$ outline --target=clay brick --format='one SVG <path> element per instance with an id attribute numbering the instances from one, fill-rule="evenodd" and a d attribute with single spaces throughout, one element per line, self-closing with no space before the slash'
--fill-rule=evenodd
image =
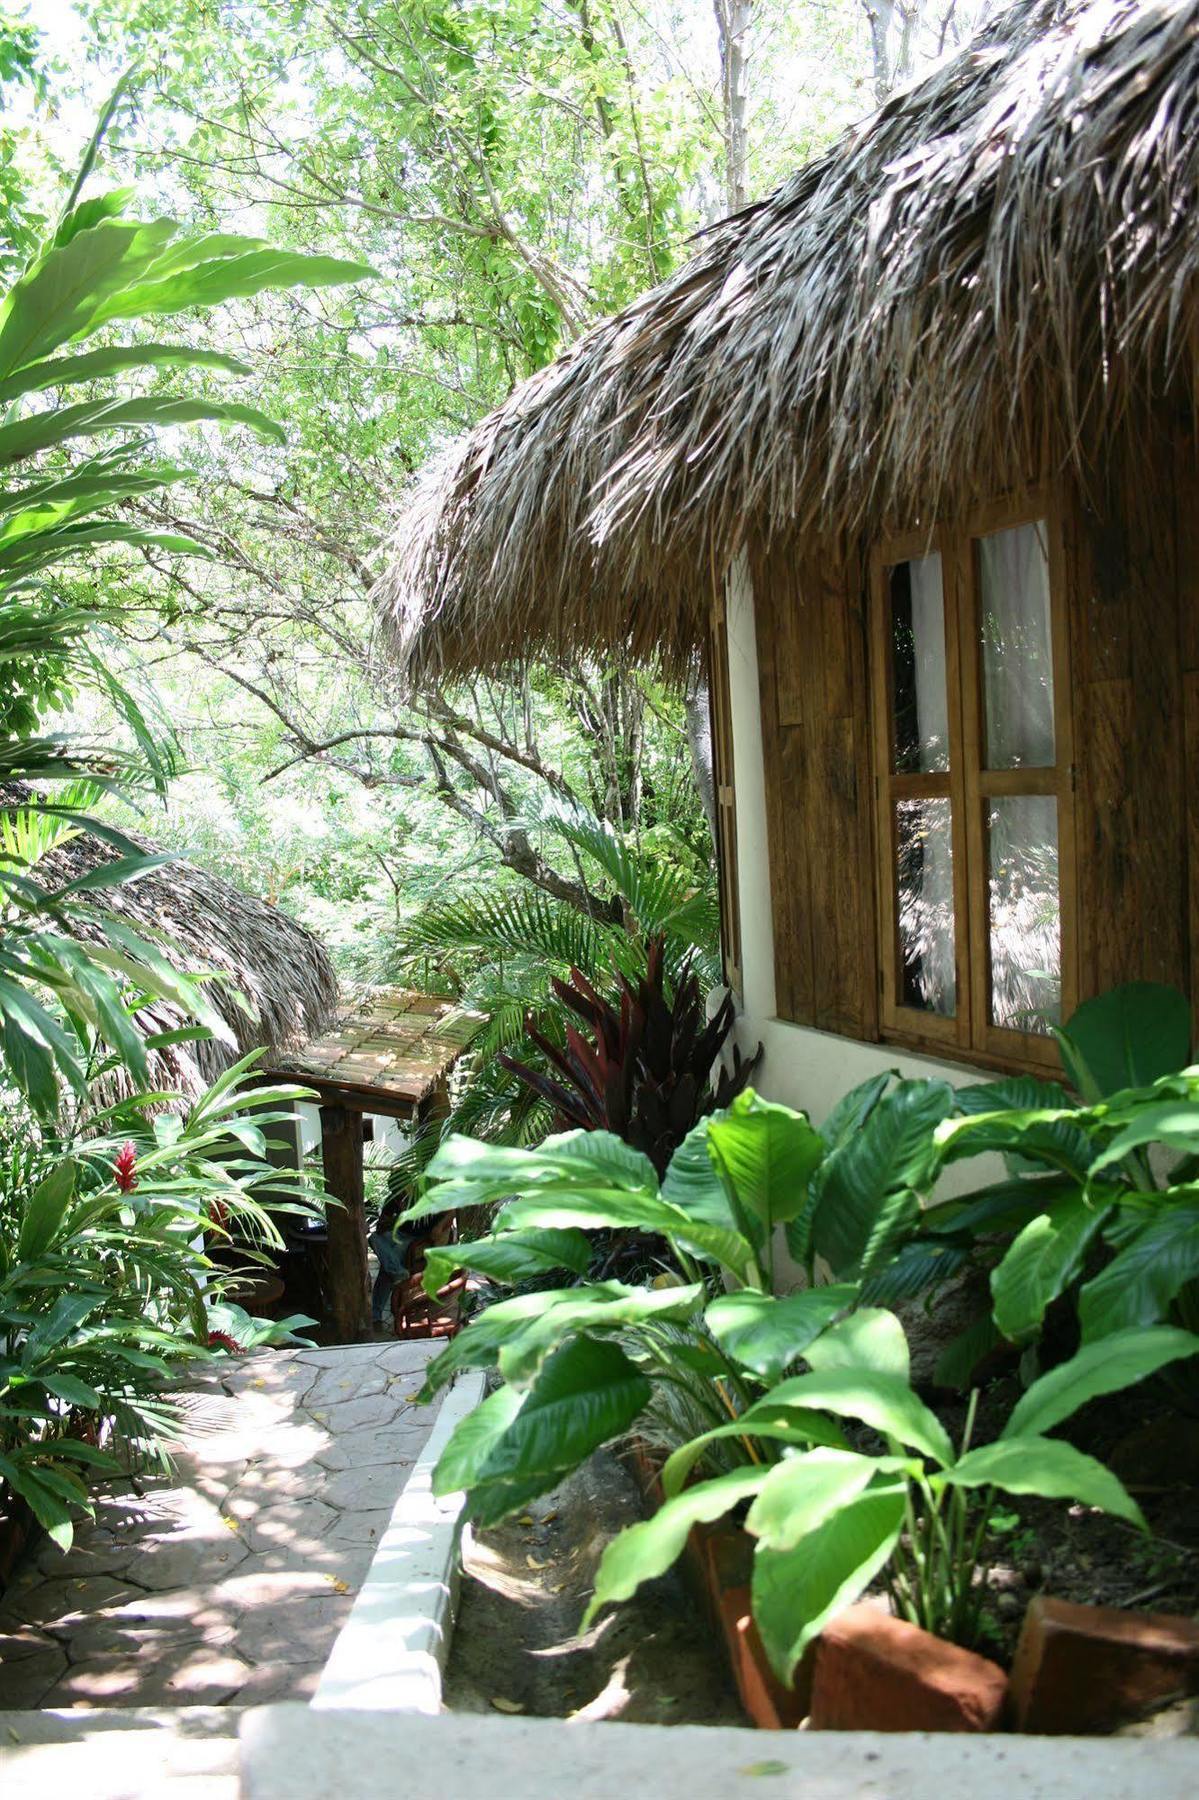
<path id="1" fill-rule="evenodd" d="M 720 1620 L 739 1697 L 746 1712 L 759 1729 L 796 1729 L 809 1711 L 811 1658 L 805 1656 L 795 1674 L 793 1687 L 789 1689 L 779 1682 L 770 1666 L 757 1629 L 752 1620 L 749 1588 L 741 1587 L 723 1590 L 718 1597 Z"/>
<path id="2" fill-rule="evenodd" d="M 1108 1731 L 1178 1697 L 1199 1693 L 1199 1622 L 1182 1616 L 1140 1613 L 1071 1603 L 1038 1595 L 1028 1607 L 1012 1668 L 1011 1687 L 1016 1723 L 1025 1732 L 1053 1734 L 1083 1734 Z"/>
<path id="3" fill-rule="evenodd" d="M 867 1602 L 846 1609 L 827 1624 L 816 1646 L 809 1729 L 826 1730 L 985 1732 L 1001 1729 L 1007 1694 L 1007 1679 L 1002 1669 L 985 1658 L 935 1637 Z"/>

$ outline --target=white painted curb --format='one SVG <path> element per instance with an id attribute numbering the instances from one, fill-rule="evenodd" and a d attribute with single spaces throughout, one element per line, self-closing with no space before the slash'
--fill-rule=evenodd
<path id="1" fill-rule="evenodd" d="M 441 1404 L 432 1431 L 400 1495 L 345 1626 L 336 1639 L 310 1705 L 316 1708 L 435 1714 L 441 1709 L 442 1675 L 449 1647 L 458 1587 L 458 1555 L 465 1495 L 433 1496 L 432 1472 L 454 1428 L 483 1398 L 486 1377 L 480 1372 L 460 1376 Z"/>

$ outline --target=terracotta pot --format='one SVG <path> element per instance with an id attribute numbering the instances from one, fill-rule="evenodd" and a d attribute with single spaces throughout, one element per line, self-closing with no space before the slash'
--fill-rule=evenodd
<path id="1" fill-rule="evenodd" d="M 848 1608 L 830 1620 L 815 1645 L 809 1729 L 819 1730 L 967 1732 L 992 1732 L 1002 1728 L 1007 1708 L 1008 1684 L 1005 1672 L 990 1660 L 948 1642 L 891 1615 L 885 1605 L 866 1600 Z"/>
<path id="2" fill-rule="evenodd" d="M 1081 1735 L 1103 1733 L 1138 1719 L 1177 1698 L 1199 1693 L 1199 1621 L 1180 1616 L 1142 1613 L 1070 1603 L 1038 1594 L 1028 1607 L 1013 1663 L 1011 1681 L 1015 1719 L 1020 1730 L 1033 1733 Z"/>

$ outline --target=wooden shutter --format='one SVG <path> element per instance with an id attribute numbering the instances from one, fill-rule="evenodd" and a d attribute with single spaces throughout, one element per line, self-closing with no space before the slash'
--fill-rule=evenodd
<path id="1" fill-rule="evenodd" d="M 877 964 L 875 946 L 868 698 L 866 687 L 862 576 L 859 562 L 833 546 L 783 540 L 753 559 L 752 572 L 759 661 L 771 889 L 775 947 L 776 1006 L 780 1017 L 864 1040 L 877 1037 Z"/>

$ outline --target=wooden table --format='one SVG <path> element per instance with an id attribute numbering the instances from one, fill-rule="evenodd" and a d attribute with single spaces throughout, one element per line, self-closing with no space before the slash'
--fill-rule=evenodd
<path id="1" fill-rule="evenodd" d="M 370 1305 L 364 1191 L 364 1115 L 369 1113 L 419 1123 L 430 1121 L 448 1109 L 448 1076 L 480 1022 L 451 1001 L 396 987 L 371 987 L 348 996 L 329 1028 L 295 1052 L 275 1059 L 263 1074 L 312 1087 L 319 1096 L 324 1174 L 328 1193 L 341 1203 L 327 1214 L 329 1323 L 343 1342 L 370 1335 Z"/>

